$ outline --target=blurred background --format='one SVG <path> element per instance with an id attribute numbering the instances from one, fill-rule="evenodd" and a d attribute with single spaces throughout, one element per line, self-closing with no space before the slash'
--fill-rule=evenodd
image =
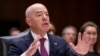
<path id="1" fill-rule="evenodd" d="M 0 36 L 4 36 L 8 35 L 8 32 L 10 28 L 15 27 L 19 28 L 22 32 L 23 31 L 28 28 L 28 27 L 25 22 L 25 11 L 28 6 L 34 3 L 43 3 L 48 9 L 50 16 L 51 21 L 52 21 L 56 28 L 56 34 L 59 35 L 60 35 L 63 28 L 67 25 L 73 25 L 79 29 L 82 24 L 87 21 L 91 21 L 95 22 L 98 26 L 100 26 L 99 21 L 100 20 L 99 17 L 100 19 L 99 14 L 100 14 L 99 11 L 100 13 L 99 9 L 100 11 L 99 6 L 100 8 L 99 4 L 99 0 L 1 0 L 0 3 Z"/>
<path id="2" fill-rule="evenodd" d="M 43 3 L 48 9 L 50 16 L 51 22 L 55 25 L 56 29 L 56 35 L 61 35 L 62 30 L 65 26 L 69 25 L 73 25 L 74 26 L 78 29 L 80 29 L 81 25 L 85 22 L 87 21 L 91 21 L 95 22 L 100 28 L 100 15 L 99 17 L 100 11 L 100 10 L 99 6 L 100 8 L 99 4 L 100 6 L 99 0 L 0 0 L 0 36 L 5 36 L 9 35 L 9 29 L 11 29 L 13 27 L 17 27 L 17 28 L 21 30 L 19 31 L 23 31 L 28 28 L 28 27 L 25 22 L 25 11 L 28 6 L 34 3 Z M 0 52 L 1 53 L 2 53 L 2 51 Z M 1 56 L 3 55 L 0 55 Z"/>

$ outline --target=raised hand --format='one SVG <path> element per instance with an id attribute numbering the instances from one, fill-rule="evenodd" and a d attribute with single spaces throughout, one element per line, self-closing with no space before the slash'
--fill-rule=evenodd
<path id="1" fill-rule="evenodd" d="M 85 31 L 82 36 L 80 32 L 78 35 L 78 42 L 76 46 L 72 43 L 69 43 L 72 48 L 72 50 L 73 48 L 75 52 L 82 55 L 86 55 L 88 53 L 90 46 L 90 45 L 92 41 L 92 39 L 87 35 L 86 35 Z"/>
<path id="2" fill-rule="evenodd" d="M 26 55 L 27 56 L 31 56 L 35 54 L 40 45 L 39 39 L 41 38 L 40 35 L 31 43 L 31 44 L 25 53 Z"/>

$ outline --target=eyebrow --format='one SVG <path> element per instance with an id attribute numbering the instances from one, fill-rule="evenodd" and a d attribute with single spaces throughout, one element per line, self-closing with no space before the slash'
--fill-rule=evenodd
<path id="1" fill-rule="evenodd" d="M 42 11 L 38 11 L 35 13 L 42 13 Z M 49 13 L 47 11 L 43 13 Z"/>

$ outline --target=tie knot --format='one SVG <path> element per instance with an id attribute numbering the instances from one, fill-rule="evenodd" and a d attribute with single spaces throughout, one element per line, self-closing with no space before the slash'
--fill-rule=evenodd
<path id="1" fill-rule="evenodd" d="M 46 39 L 45 38 L 41 38 L 40 41 L 41 44 L 44 44 L 44 42 Z"/>

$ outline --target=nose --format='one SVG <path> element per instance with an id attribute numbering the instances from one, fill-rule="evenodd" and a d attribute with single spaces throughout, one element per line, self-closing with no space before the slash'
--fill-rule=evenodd
<path id="1" fill-rule="evenodd" d="M 44 19 L 45 20 L 47 16 L 44 14 L 43 15 L 42 19 Z"/>
<path id="2" fill-rule="evenodd" d="M 94 38 L 94 36 L 92 35 L 90 35 L 90 38 Z"/>

